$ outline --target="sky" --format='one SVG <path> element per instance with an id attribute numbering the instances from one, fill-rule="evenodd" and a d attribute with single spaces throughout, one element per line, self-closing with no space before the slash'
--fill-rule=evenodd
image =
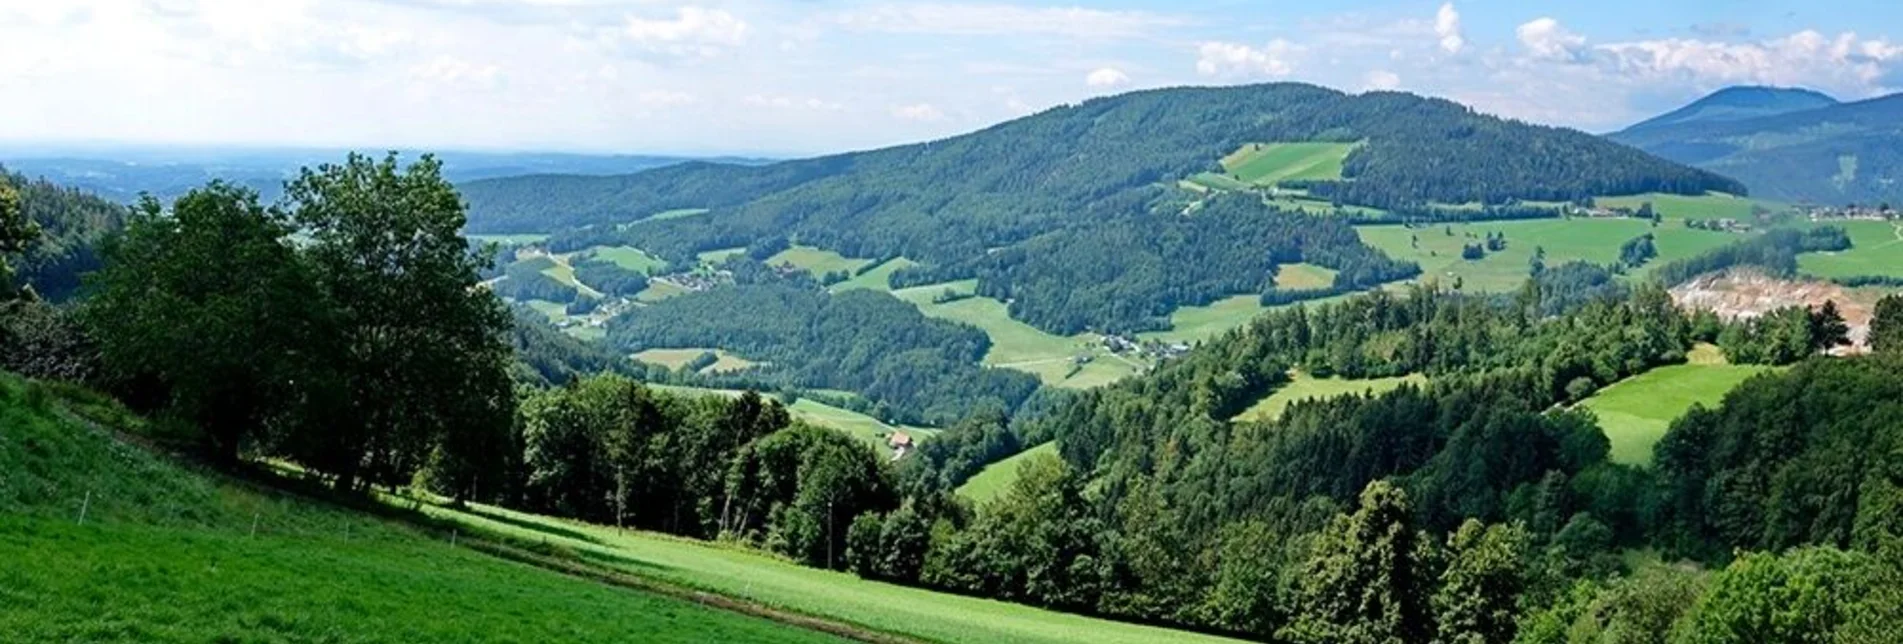
<path id="1" fill-rule="evenodd" d="M 1155 87 L 1296 81 L 1356 92 L 1394 89 L 1450 98 L 1491 114 L 1600 132 L 1614 130 L 1732 84 L 1812 87 L 1848 101 L 1903 90 L 1903 4 L 1890 0 L 1490 0 L 1349 2 L 1340 0 L 1114 0 L 1051 3 L 1013 0 L 0 0 L 0 144 L 67 142 L 797 156 L 941 138 L 1096 96 Z"/>

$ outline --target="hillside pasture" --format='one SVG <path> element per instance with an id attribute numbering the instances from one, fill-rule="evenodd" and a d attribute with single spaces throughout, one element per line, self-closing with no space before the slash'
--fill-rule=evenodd
<path id="1" fill-rule="evenodd" d="M 744 254 L 746 251 L 746 247 L 731 247 L 711 250 L 697 253 L 696 257 L 699 262 L 704 265 L 714 266 L 723 262 L 731 256 Z"/>
<path id="2" fill-rule="evenodd" d="M 758 364 L 721 349 L 695 348 L 670 348 L 666 349 L 649 349 L 631 355 L 630 358 L 640 362 L 658 365 L 673 370 L 677 370 L 687 365 L 705 353 L 714 353 L 717 359 L 714 363 L 700 369 L 698 373 L 729 373 L 754 367 Z"/>
<path id="3" fill-rule="evenodd" d="M 1693 351 L 1688 363 L 1657 368 L 1606 387 L 1580 404 L 1593 412 L 1611 444 L 1611 461 L 1644 467 L 1651 464 L 1653 448 L 1669 429 L 1670 424 L 1696 404 L 1715 408 L 1727 393 L 1749 378 L 1773 369 L 1765 366 L 1728 364 L 1715 347 L 1704 345 Z"/>
<path id="4" fill-rule="evenodd" d="M 1055 441 L 1047 442 L 986 466 L 956 489 L 955 493 L 981 505 L 1002 495 L 1017 480 L 1020 468 L 1028 461 L 1044 456 L 1057 457 L 1057 445 Z"/>
<path id="5" fill-rule="evenodd" d="M 470 241 L 481 243 L 492 243 L 504 246 L 517 246 L 538 244 L 547 240 L 551 235 L 544 233 L 527 233 L 523 234 L 469 234 L 464 237 Z"/>
<path id="6" fill-rule="evenodd" d="M 1253 143 L 1245 145 L 1221 159 L 1221 164 L 1233 179 L 1246 184 L 1268 186 L 1291 180 L 1338 180 L 1342 178 L 1344 160 L 1357 145 L 1352 143 L 1302 142 L 1284 142 L 1280 143 Z"/>
<path id="7" fill-rule="evenodd" d="M 916 262 L 903 257 L 899 257 L 882 263 L 875 267 L 849 279 L 829 287 L 829 291 L 836 293 L 856 289 L 868 289 L 884 291 L 891 291 L 890 278 L 894 273 L 905 268 L 916 266 Z"/>
<path id="8" fill-rule="evenodd" d="M 1367 379 L 1346 379 L 1338 377 L 1318 378 L 1298 371 L 1291 372 L 1289 381 L 1236 416 L 1232 420 L 1242 422 L 1255 422 L 1272 421 L 1278 419 L 1286 408 L 1295 402 L 1314 399 L 1328 399 L 1350 394 L 1379 393 L 1390 391 L 1404 384 L 1423 385 L 1426 381 L 1425 376 L 1418 374 L 1398 377 Z"/>
<path id="9" fill-rule="evenodd" d="M 1009 368 L 1034 374 L 1047 385 L 1081 389 L 1103 385 L 1143 371 L 1149 367 L 1142 361 L 1113 354 L 1103 347 L 1099 335 L 1085 333 L 1067 337 L 1054 335 L 1011 318 L 1004 303 L 989 297 L 968 297 L 942 303 L 932 301 L 947 292 L 969 295 L 976 284 L 975 279 L 956 282 L 915 287 L 893 291 L 894 296 L 912 303 L 925 315 L 969 324 L 986 333 L 993 344 L 982 361 L 987 366 Z"/>
<path id="10" fill-rule="evenodd" d="M 1636 211 L 1643 203 L 1652 202 L 1655 211 L 1664 219 L 1714 219 L 1729 218 L 1745 221 L 1753 219 L 1753 205 L 1760 205 L 1774 210 L 1782 208 L 1781 204 L 1757 201 L 1724 193 L 1709 192 L 1703 195 L 1684 195 L 1657 193 L 1612 197 L 1598 197 L 1593 200 L 1596 205 L 1603 208 L 1623 208 Z"/>
<path id="11" fill-rule="evenodd" d="M 1739 240 L 1739 234 L 1693 229 L 1672 221 L 1655 227 L 1648 221 L 1628 218 L 1571 218 L 1428 225 L 1420 227 L 1381 225 L 1357 226 L 1362 241 L 1397 259 L 1414 261 L 1424 269 L 1419 281 L 1451 287 L 1457 280 L 1465 291 L 1508 292 L 1519 288 L 1530 275 L 1530 264 L 1536 248 L 1545 250 L 1545 265 L 1552 266 L 1575 260 L 1603 264 L 1616 262 L 1621 244 L 1646 233 L 1653 234 L 1659 255 L 1629 275 L 1643 278 L 1652 268 Z M 1461 259 L 1464 245 L 1482 243 L 1488 232 L 1506 235 L 1507 247 L 1477 260 Z"/>
<path id="12" fill-rule="evenodd" d="M 926 440 L 940 432 L 935 428 L 888 424 L 866 414 L 838 407 L 805 397 L 799 397 L 786 409 L 793 418 L 812 425 L 840 431 L 864 442 L 888 459 L 894 454 L 886 441 L 893 431 L 904 431 L 916 441 Z M 743 391 L 657 384 L 646 384 L 649 388 L 678 395 L 737 397 L 744 395 Z M 829 394 L 855 396 L 849 392 L 828 391 Z"/>
<path id="13" fill-rule="evenodd" d="M 795 245 L 768 258 L 765 263 L 771 266 L 789 265 L 806 271 L 816 277 L 835 272 L 844 272 L 849 274 L 873 261 L 868 259 L 849 258 L 832 251 L 809 246 Z"/>
<path id="14" fill-rule="evenodd" d="M 633 296 L 636 301 L 646 303 L 657 302 L 672 297 L 688 293 L 686 289 L 670 282 L 651 280 L 646 288 Z"/>
<path id="15" fill-rule="evenodd" d="M 1299 263 L 1279 266 L 1275 279 L 1276 287 L 1284 289 L 1311 289 L 1326 288 L 1333 285 L 1337 271 L 1313 264 Z"/>
<path id="16" fill-rule="evenodd" d="M 1818 226 L 1840 226 L 1851 238 L 1852 248 L 1839 252 L 1808 253 L 1798 256 L 1798 264 L 1801 272 L 1823 278 L 1844 278 L 1862 276 L 1880 276 L 1903 277 L 1903 224 L 1883 221 L 1837 221 L 1812 224 Z"/>
<path id="17" fill-rule="evenodd" d="M 598 246 L 583 251 L 584 255 L 590 253 L 593 257 L 611 262 L 627 270 L 650 275 L 656 274 L 667 267 L 667 262 L 640 249 L 629 246 Z"/>

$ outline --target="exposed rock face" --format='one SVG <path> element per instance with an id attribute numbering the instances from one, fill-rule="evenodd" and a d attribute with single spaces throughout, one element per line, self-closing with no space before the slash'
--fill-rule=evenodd
<path id="1" fill-rule="evenodd" d="M 1849 326 L 1853 346 L 1838 350 L 1844 352 L 1863 352 L 1877 294 L 1872 289 L 1847 289 L 1831 282 L 1811 280 L 1792 280 L 1770 277 L 1759 271 L 1745 268 L 1706 275 L 1671 289 L 1671 295 L 1681 307 L 1714 311 L 1725 320 L 1750 319 L 1779 308 L 1796 305 L 1818 307 L 1833 300 Z"/>

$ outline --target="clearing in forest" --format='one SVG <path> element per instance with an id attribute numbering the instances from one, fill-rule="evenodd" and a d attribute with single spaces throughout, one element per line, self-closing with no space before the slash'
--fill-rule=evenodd
<path id="1" fill-rule="evenodd" d="M 672 348 L 670 349 L 649 349 L 630 355 L 632 359 L 641 362 L 658 365 L 671 369 L 679 369 L 697 359 L 704 354 L 711 352 L 717 357 L 715 362 L 700 369 L 698 373 L 726 373 L 748 369 L 758 364 L 721 349 L 695 348 Z"/>
<path id="2" fill-rule="evenodd" d="M 1343 175 L 1343 162 L 1358 144 L 1351 143 L 1304 142 L 1287 142 L 1283 143 L 1253 143 L 1245 145 L 1221 159 L 1221 164 L 1232 180 L 1251 185 L 1271 186 L 1283 181 L 1300 180 L 1340 180 Z"/>
<path id="3" fill-rule="evenodd" d="M 835 252 L 814 247 L 795 245 L 768 258 L 765 263 L 770 266 L 790 265 L 796 268 L 804 270 L 816 277 L 835 272 L 843 272 L 849 274 L 873 261 L 868 259 L 849 258 Z"/>
<path id="4" fill-rule="evenodd" d="M 1812 225 L 1842 227 L 1851 238 L 1852 248 L 1839 252 L 1806 253 L 1798 256 L 1798 267 L 1803 273 L 1825 278 L 1844 278 L 1864 276 L 1903 277 L 1903 223 L 1884 221 L 1861 221 L 1832 221 L 1818 222 Z"/>
<path id="5" fill-rule="evenodd" d="M 1313 264 L 1298 263 L 1278 266 L 1275 282 L 1275 286 L 1282 289 L 1318 289 L 1332 287 L 1337 271 Z"/>
<path id="6" fill-rule="evenodd" d="M 649 275 L 653 275 L 666 268 L 667 262 L 640 249 L 629 246 L 599 246 L 588 249 L 582 252 L 591 254 L 596 258 L 611 262 L 625 269 Z"/>
<path id="7" fill-rule="evenodd" d="M 1596 413 L 1599 424 L 1611 443 L 1611 461 L 1644 467 L 1651 465 L 1654 446 L 1666 433 L 1671 423 L 1696 404 L 1715 408 L 1727 393 L 1749 378 L 1772 369 L 1766 366 L 1729 364 L 1718 349 L 1708 344 L 1693 349 L 1688 363 L 1657 368 L 1608 386 L 1580 404 Z"/>
<path id="8" fill-rule="evenodd" d="M 1394 389 L 1405 383 L 1420 385 L 1426 382 L 1426 376 L 1415 374 L 1399 377 L 1364 379 L 1348 379 L 1337 377 L 1317 378 L 1302 372 L 1290 372 L 1290 381 L 1236 416 L 1233 420 L 1243 422 L 1275 421 L 1289 405 L 1299 401 L 1314 399 L 1327 399 L 1350 394 L 1383 393 Z"/>
<path id="9" fill-rule="evenodd" d="M 1641 278 L 1655 267 L 1743 239 L 1741 234 L 1687 228 L 1680 222 L 1669 221 L 1655 227 L 1647 220 L 1624 218 L 1559 218 L 1548 219 L 1428 225 L 1413 227 L 1394 225 L 1356 226 L 1362 240 L 1391 257 L 1418 263 L 1424 271 L 1419 281 L 1451 287 L 1458 282 L 1464 291 L 1511 292 L 1521 287 L 1530 275 L 1531 261 L 1537 248 L 1544 250 L 1545 264 L 1550 267 L 1577 260 L 1604 265 L 1618 261 L 1621 245 L 1644 234 L 1653 234 L 1658 256 L 1628 275 Z M 1462 251 L 1466 245 L 1483 244 L 1488 233 L 1505 234 L 1506 249 L 1489 252 L 1480 260 L 1463 260 Z"/>
<path id="10" fill-rule="evenodd" d="M 847 280 L 829 287 L 828 291 L 836 293 L 854 289 L 868 289 L 891 292 L 890 278 L 894 273 L 905 268 L 916 266 L 918 264 L 902 256 L 882 263 Z"/>
<path id="11" fill-rule="evenodd" d="M 1624 208 L 1636 211 L 1643 203 L 1652 203 L 1655 210 L 1663 219 L 1718 219 L 1729 218 L 1747 222 L 1753 220 L 1753 206 L 1760 206 L 1774 210 L 1781 209 L 1785 205 L 1768 202 L 1763 202 L 1718 192 L 1709 192 L 1703 195 L 1684 195 L 1657 193 L 1612 197 L 1596 197 L 1593 202 L 1601 208 Z"/>
<path id="12" fill-rule="evenodd" d="M 1020 468 L 1028 461 L 1046 455 L 1057 457 L 1057 447 L 1055 441 L 1044 443 L 1002 460 L 989 464 L 956 489 L 955 493 L 980 505 L 1000 496 L 1017 480 Z"/>
<path id="13" fill-rule="evenodd" d="M 991 339 L 991 346 L 983 360 L 985 366 L 1009 368 L 1033 374 L 1047 385 L 1081 389 L 1108 384 L 1148 369 L 1148 362 L 1138 357 L 1113 353 L 1104 347 L 1101 336 L 1087 333 L 1065 337 L 1052 334 L 1010 317 L 1005 304 L 993 298 L 972 295 L 977 280 L 921 286 L 894 291 L 893 295 L 914 304 L 925 315 L 969 324 L 983 331 Z"/>

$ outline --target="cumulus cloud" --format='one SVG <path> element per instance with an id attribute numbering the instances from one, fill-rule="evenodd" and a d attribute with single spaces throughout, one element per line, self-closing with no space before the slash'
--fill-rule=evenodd
<path id="1" fill-rule="evenodd" d="M 1124 72 L 1116 68 L 1106 67 L 1091 71 L 1084 80 L 1089 87 L 1116 87 L 1130 83 L 1130 77 Z"/>
<path id="2" fill-rule="evenodd" d="M 685 92 L 664 90 L 647 90 L 637 96 L 637 100 L 644 105 L 659 107 L 675 107 L 689 105 L 699 102 L 696 96 Z"/>
<path id="3" fill-rule="evenodd" d="M 1393 90 L 1399 87 L 1401 80 L 1400 76 L 1393 72 L 1385 70 L 1372 70 L 1364 76 L 1363 87 L 1367 90 Z"/>
<path id="4" fill-rule="evenodd" d="M 929 103 L 919 103 L 917 104 L 895 107 L 892 112 L 895 117 L 905 120 L 923 122 L 933 122 L 945 119 L 945 115 L 940 109 Z"/>
<path id="5" fill-rule="evenodd" d="M 751 106 L 788 110 L 829 111 L 842 111 L 845 106 L 840 103 L 827 101 L 814 97 L 807 97 L 803 98 L 780 95 L 772 95 L 752 94 L 743 99 L 744 103 Z"/>
<path id="6" fill-rule="evenodd" d="M 1461 16 L 1452 3 L 1448 2 L 1442 5 L 1437 12 L 1434 24 L 1434 31 L 1439 40 L 1439 47 L 1450 54 L 1457 54 L 1463 49 L 1466 43 L 1461 27 Z"/>
<path id="7" fill-rule="evenodd" d="M 1264 76 L 1274 78 L 1288 77 L 1296 69 L 1296 59 L 1306 51 L 1306 47 L 1278 37 L 1261 48 L 1226 42 L 1204 42 L 1198 50 L 1197 72 L 1205 76 Z"/>
<path id="8" fill-rule="evenodd" d="M 749 35 L 750 25 L 724 9 L 709 9 L 696 6 L 684 6 L 677 9 L 674 17 L 654 19 L 628 16 L 622 30 L 622 36 L 636 47 L 654 53 L 686 57 L 690 56 L 711 57 L 726 49 L 743 44 Z"/>
<path id="9" fill-rule="evenodd" d="M 1147 12 L 1101 10 L 1078 7 L 1029 7 L 1006 4 L 977 3 L 969 4 L 935 3 L 908 4 L 892 3 L 857 9 L 833 16 L 833 23 L 850 30 L 922 34 L 974 36 L 1013 35 L 1052 35 L 1083 38 L 1126 38 L 1153 34 L 1156 29 L 1185 24 L 1181 19 Z"/>
<path id="10" fill-rule="evenodd" d="M 1536 58 L 1560 61 L 1575 61 L 1583 58 L 1586 38 L 1567 30 L 1556 20 L 1550 17 L 1542 17 L 1523 24 L 1516 28 L 1516 35 L 1521 44 Z"/>

